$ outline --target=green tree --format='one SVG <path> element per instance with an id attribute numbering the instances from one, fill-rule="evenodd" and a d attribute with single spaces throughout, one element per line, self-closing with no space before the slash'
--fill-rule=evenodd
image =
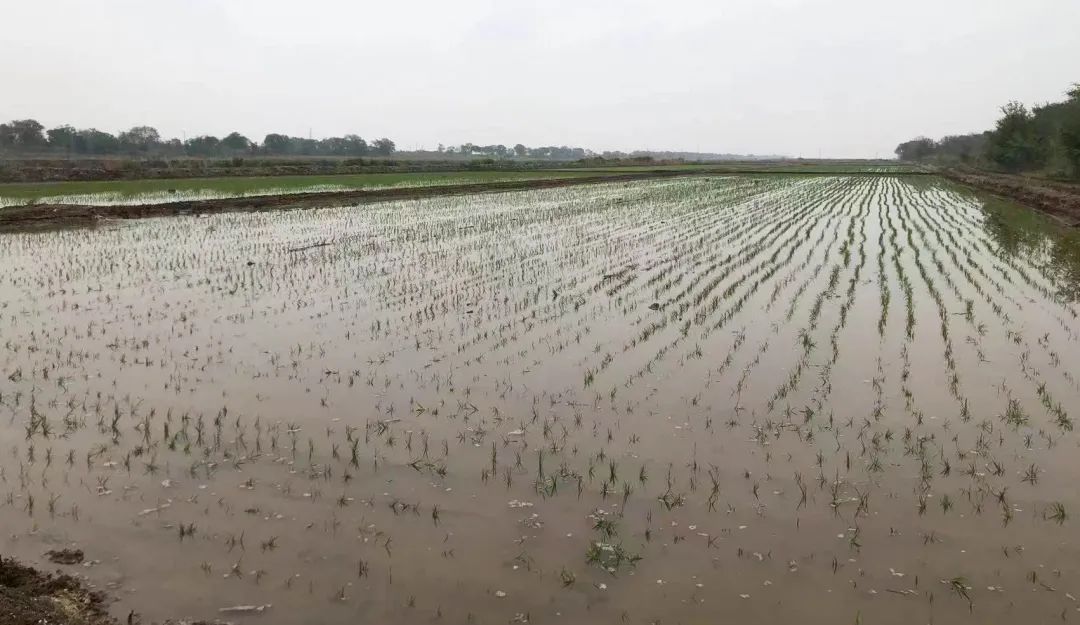
<path id="1" fill-rule="evenodd" d="M 917 161 L 922 160 L 932 155 L 937 144 L 931 139 L 924 137 L 918 137 L 918 138 L 899 144 L 894 151 L 899 159 L 905 161 Z"/>
<path id="2" fill-rule="evenodd" d="M 282 134 L 272 133 L 265 136 L 262 144 L 264 151 L 270 154 L 287 154 L 290 150 L 292 142 L 289 137 Z"/>
<path id="3" fill-rule="evenodd" d="M 989 159 L 1009 171 L 1022 171 L 1040 166 L 1044 161 L 1043 142 L 1036 131 L 1033 116 L 1023 104 L 1013 101 L 1001 108 L 1003 117 L 997 121 L 996 125 L 988 140 L 988 155 Z"/>
<path id="4" fill-rule="evenodd" d="M 221 154 L 221 142 L 217 137 L 205 135 L 189 139 L 184 142 L 185 153 L 191 156 L 215 156 Z"/>
<path id="5" fill-rule="evenodd" d="M 136 126 L 125 132 L 120 133 L 118 138 L 123 148 L 128 151 L 134 153 L 144 153 L 152 150 L 160 144 L 160 136 L 158 132 L 155 128 L 148 126 Z"/>
<path id="6" fill-rule="evenodd" d="M 937 142 L 933 154 L 935 158 L 948 161 L 958 161 L 966 163 L 977 160 L 986 150 L 986 144 L 989 133 L 977 133 L 979 134 L 956 135 L 946 136 Z"/>
<path id="7" fill-rule="evenodd" d="M 1060 140 L 1065 158 L 1071 167 L 1073 176 L 1080 176 L 1080 83 L 1076 83 L 1067 94 L 1069 98 L 1065 107 L 1065 113 L 1060 132 Z"/>
<path id="8" fill-rule="evenodd" d="M 76 152 L 82 154 L 100 155 L 115 154 L 119 152 L 121 148 L 120 142 L 115 135 L 92 128 L 79 131 L 76 141 Z"/>
<path id="9" fill-rule="evenodd" d="M 351 156 L 363 156 L 367 154 L 369 150 L 369 146 L 365 140 L 359 136 L 354 134 L 347 134 L 342 139 L 343 154 Z"/>
<path id="10" fill-rule="evenodd" d="M 22 120 L 14 120 L 6 124 L 0 124 L 0 148 L 6 148 L 18 150 L 29 150 L 46 146 L 46 140 L 43 132 L 44 126 L 32 118 Z"/>
<path id="11" fill-rule="evenodd" d="M 234 131 L 225 137 L 220 142 L 222 147 L 233 152 L 249 152 L 252 142 L 246 137 L 238 132 Z"/>
<path id="12" fill-rule="evenodd" d="M 371 147 L 373 152 L 377 155 L 384 156 L 388 156 L 393 154 L 396 148 L 395 143 L 391 140 L 387 138 L 381 138 L 372 142 Z"/>
<path id="13" fill-rule="evenodd" d="M 78 131 L 73 127 L 69 125 L 63 125 L 46 131 L 47 139 L 50 148 L 72 152 L 78 152 L 77 147 L 77 143 Z"/>

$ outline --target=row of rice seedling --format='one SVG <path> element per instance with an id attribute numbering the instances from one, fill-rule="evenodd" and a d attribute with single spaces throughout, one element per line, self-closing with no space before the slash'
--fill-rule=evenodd
<path id="1" fill-rule="evenodd" d="M 4 551 L 32 560 L 51 548 L 78 547 L 88 555 L 80 574 L 118 594 L 117 613 L 156 619 L 254 613 L 261 622 L 538 622 L 571 621 L 686 622 L 703 619 L 901 623 L 911 619 L 978 623 L 1006 614 L 1050 621 L 1074 612 L 1079 572 L 1071 555 L 1073 414 L 1080 393 L 1075 271 L 1061 237 L 935 180 L 888 177 L 724 176 L 613 184 L 300 211 L 148 220 L 88 229 L 0 237 L 2 340 L 0 355 L 0 497 Z"/>

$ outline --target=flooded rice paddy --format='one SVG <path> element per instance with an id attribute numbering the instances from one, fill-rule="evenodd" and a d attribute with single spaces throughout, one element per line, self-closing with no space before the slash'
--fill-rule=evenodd
<path id="1" fill-rule="evenodd" d="M 603 185 L 304 211 L 149 219 L 84 230 L 0 236 L 0 511 L 2 552 L 42 564 L 46 550 L 82 548 L 86 562 L 65 567 L 115 595 L 117 616 L 216 618 L 253 623 L 973 623 L 1080 620 L 1078 449 L 1074 426 L 1080 398 L 1079 251 L 1073 236 L 1018 208 L 989 202 L 925 177 L 731 177 Z"/>
<path id="2" fill-rule="evenodd" d="M 131 206 L 280 195 L 408 188 L 421 188 L 451 185 L 579 177 L 589 175 L 589 171 L 538 170 L 534 171 L 476 171 L 409 173 L 383 173 L 174 179 L 156 179 L 0 184 L 0 208 L 33 204 L 54 204 L 100 206 Z"/>
<path id="3" fill-rule="evenodd" d="M 138 191 L 134 192 L 118 191 L 111 191 L 50 195 L 32 198 L 8 197 L 0 196 L 0 208 L 8 206 L 18 206 L 39 203 L 98 206 L 160 204 L 181 201 L 193 201 L 289 194 L 330 192 L 351 190 L 352 187 L 333 184 L 321 184 L 285 188 L 281 187 L 269 187 L 251 190 L 226 191 L 209 188 L 197 189 Z M 392 188 L 378 185 L 370 188 L 377 189 Z M 415 186 L 428 186 L 422 183 Z"/>

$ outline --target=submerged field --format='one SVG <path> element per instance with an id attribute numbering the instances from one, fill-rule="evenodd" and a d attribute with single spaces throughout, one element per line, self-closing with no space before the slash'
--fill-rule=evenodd
<path id="1" fill-rule="evenodd" d="M 896 161 L 862 160 L 758 160 L 742 161 L 736 160 L 726 161 L 722 160 L 702 163 L 661 164 L 633 166 L 576 168 L 572 171 L 655 171 L 659 170 L 680 171 L 696 171 L 721 173 L 804 174 L 906 174 L 924 173 L 928 170 L 920 165 Z"/>
<path id="2" fill-rule="evenodd" d="M 592 172 L 542 170 L 538 171 L 466 171 L 452 172 L 315 175 L 127 180 L 75 182 L 21 183 L 0 184 L 0 208 L 35 203 L 105 205 L 131 205 L 255 196 L 405 187 L 416 187 L 506 181 L 580 177 Z"/>
<path id="3" fill-rule="evenodd" d="M 264 623 L 692 623 L 913 623 L 1047 622 L 1080 617 L 1076 408 L 1080 399 L 1080 245 L 1074 236 L 1016 207 L 981 200 L 929 177 L 732 177 L 682 179 L 406 201 L 349 208 L 139 220 L 95 229 L 0 236 L 2 343 L 0 354 L 0 551 L 40 564 L 47 549 L 82 548 L 87 563 L 66 568 L 113 592 L 117 616 L 219 618 Z"/>

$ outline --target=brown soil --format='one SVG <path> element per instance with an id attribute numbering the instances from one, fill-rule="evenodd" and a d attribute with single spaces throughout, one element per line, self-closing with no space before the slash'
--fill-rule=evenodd
<path id="1" fill-rule="evenodd" d="M 105 596 L 101 593 L 88 590 L 79 580 L 64 574 L 46 574 L 20 564 L 13 560 L 0 557 L 0 621 L 6 625 L 38 625 L 42 623 L 74 625 L 115 625 L 116 621 L 108 615 L 105 605 Z"/>
<path id="2" fill-rule="evenodd" d="M 1075 184 L 1046 180 L 1024 176 L 995 173 L 969 169 L 944 169 L 941 174 L 952 181 L 1010 199 L 1050 215 L 1068 226 L 1075 227 L 1080 226 L 1080 184 Z"/>
<path id="3" fill-rule="evenodd" d="M 0 557 L 0 625 L 121 625 L 118 621 L 110 616 L 107 609 L 108 596 L 104 593 L 87 589 L 83 583 L 74 577 L 61 573 L 47 574 L 11 559 Z M 233 621 L 177 620 L 169 619 L 159 625 L 233 625 Z M 82 561 L 82 550 L 64 550 L 45 554 L 52 560 L 54 554 L 60 554 L 70 561 L 78 554 L 78 562 Z M 142 624 L 142 618 L 132 612 L 126 620 L 129 625 Z M 66 564 L 73 564 L 77 562 L 62 562 Z"/>
<path id="4" fill-rule="evenodd" d="M 46 553 L 46 557 L 52 562 L 56 564 L 71 565 L 82 563 L 84 560 L 84 552 L 79 549 L 70 549 L 67 548 L 59 550 L 51 550 Z"/>

